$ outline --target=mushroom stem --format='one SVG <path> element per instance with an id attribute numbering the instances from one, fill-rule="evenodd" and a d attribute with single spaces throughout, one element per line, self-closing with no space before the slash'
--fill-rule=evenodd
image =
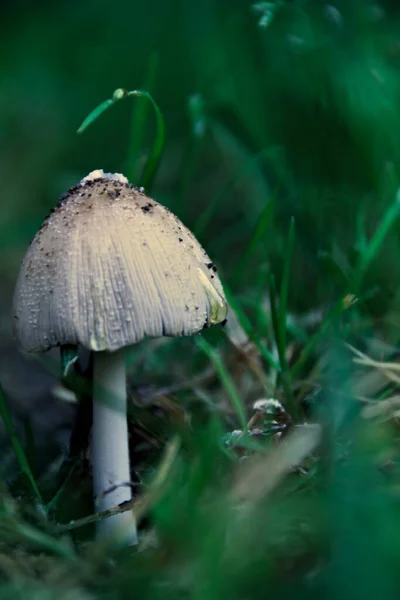
<path id="1" fill-rule="evenodd" d="M 123 502 L 131 500 L 129 448 L 128 442 L 125 351 L 122 349 L 115 352 L 94 352 L 92 451 L 93 485 L 96 511 L 100 512 L 115 506 Z M 110 517 L 98 522 L 96 531 L 98 539 L 108 539 L 113 538 L 116 542 L 128 545 L 133 545 L 137 543 L 137 536 L 136 525 L 133 511 L 128 511 Z"/>

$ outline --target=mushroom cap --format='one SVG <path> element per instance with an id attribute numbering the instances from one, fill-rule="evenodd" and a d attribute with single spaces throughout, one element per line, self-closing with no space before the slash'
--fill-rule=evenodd
<path id="1" fill-rule="evenodd" d="M 44 351 L 56 345 L 79 344 L 93 351 L 114 350 L 137 343 L 145 337 L 180 336 L 194 334 L 204 327 L 224 321 L 227 310 L 222 285 L 208 256 L 190 231 L 169 210 L 129 184 L 124 175 L 106 174 L 99 170 L 92 173 L 61 197 L 60 202 L 45 221 L 31 243 L 23 260 L 14 295 L 14 332 L 25 351 Z"/>

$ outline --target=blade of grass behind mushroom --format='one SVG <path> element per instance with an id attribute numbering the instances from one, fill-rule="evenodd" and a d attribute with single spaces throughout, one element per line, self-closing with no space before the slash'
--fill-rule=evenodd
<path id="1" fill-rule="evenodd" d="M 220 207 L 226 205 L 235 189 L 242 189 L 246 197 L 246 205 L 252 203 L 258 214 L 262 214 L 266 202 L 270 195 L 270 188 L 263 172 L 263 160 L 266 154 L 265 150 L 257 151 L 250 149 L 246 143 L 241 140 L 219 121 L 210 117 L 209 126 L 219 152 L 223 158 L 226 152 L 230 159 L 228 162 L 229 168 L 232 173 L 225 184 L 221 188 L 218 194 L 211 198 L 207 205 L 198 218 L 194 230 L 196 236 L 201 238 Z M 219 247 L 215 244 L 213 250 Z M 220 245 L 220 239 L 216 240 Z M 250 215 L 254 212 L 249 210 Z"/>
<path id="2" fill-rule="evenodd" d="M 230 374 L 227 370 L 221 357 L 218 353 L 202 336 L 196 338 L 196 343 L 199 349 L 206 354 L 213 363 L 229 398 L 230 398 L 237 416 L 238 421 L 243 431 L 247 431 L 247 420 L 245 408 Z"/>
<path id="3" fill-rule="evenodd" d="M 233 295 L 228 286 L 224 284 L 225 293 L 228 300 L 228 304 L 235 312 L 240 324 L 245 332 L 253 342 L 268 365 L 275 370 L 279 372 L 279 364 L 275 359 L 270 351 L 260 338 L 258 334 L 254 329 L 249 319 L 240 305 L 240 303 Z"/>
<path id="4" fill-rule="evenodd" d="M 281 336 L 280 320 L 282 318 L 276 304 L 276 290 L 274 277 L 271 273 L 270 280 L 270 297 L 271 315 L 275 338 L 275 342 L 277 347 L 280 364 L 279 374 L 281 378 L 287 405 L 288 412 L 292 414 L 292 417 L 296 420 L 298 413 L 298 409 L 295 402 L 291 385 L 291 380 L 286 357 L 286 343 L 285 345 L 286 333 L 284 340 Z M 283 318 L 285 319 L 285 328 L 286 326 L 286 313 Z"/>
<path id="5" fill-rule="evenodd" d="M 287 309 L 289 285 L 291 258 L 293 250 L 294 238 L 294 219 L 292 218 L 290 224 L 288 238 L 285 250 L 284 263 L 278 306 L 274 275 L 270 274 L 270 302 L 272 323 L 275 336 L 275 341 L 278 351 L 282 381 L 289 410 L 295 418 L 298 413 L 298 411 L 293 394 L 289 367 L 287 357 L 287 337 L 286 333 L 287 327 Z"/>
<path id="6" fill-rule="evenodd" d="M 274 202 L 274 194 L 272 193 L 267 202 L 254 227 L 248 243 L 236 266 L 230 279 L 230 286 L 234 289 L 236 283 L 241 277 L 250 259 L 257 247 L 262 246 L 272 221 L 272 214 Z"/>
<path id="7" fill-rule="evenodd" d="M 130 131 L 124 171 L 129 181 L 135 185 L 140 186 L 143 174 L 143 158 L 145 135 L 148 128 L 149 112 L 150 107 L 148 102 L 135 102 L 133 105 L 130 127 Z M 153 93 L 159 61 L 158 53 L 154 51 L 149 57 L 146 76 L 142 88 L 146 90 L 151 94 Z"/>
<path id="8" fill-rule="evenodd" d="M 355 304 L 356 300 L 353 296 L 350 301 L 347 296 L 336 301 L 323 318 L 316 331 L 311 335 L 302 349 L 298 359 L 291 369 L 291 374 L 293 378 L 299 377 L 300 374 L 311 357 L 318 343 L 325 338 L 329 332 L 334 326 L 341 314 L 346 310 L 350 309 Z"/>
<path id="9" fill-rule="evenodd" d="M 190 123 L 190 136 L 184 156 L 181 168 L 182 173 L 179 194 L 179 199 L 177 211 L 185 221 L 188 207 L 190 205 L 189 194 L 191 187 L 191 183 L 196 175 L 196 169 L 202 149 L 204 145 L 205 137 L 208 130 L 208 116 L 206 112 L 204 99 L 201 94 L 197 93 L 189 96 L 186 103 L 187 111 Z"/>
<path id="10" fill-rule="evenodd" d="M 117 102 L 125 98 L 135 96 L 140 98 L 144 98 L 150 102 L 154 110 L 156 118 L 156 135 L 142 172 L 139 184 L 143 186 L 146 190 L 150 190 L 152 183 L 160 162 L 164 148 L 165 142 L 165 129 L 163 116 L 159 107 L 151 95 L 146 90 L 135 90 L 129 91 L 119 88 L 115 90 L 111 99 L 105 101 L 93 110 L 83 122 L 76 133 L 81 134 L 111 106 Z"/>

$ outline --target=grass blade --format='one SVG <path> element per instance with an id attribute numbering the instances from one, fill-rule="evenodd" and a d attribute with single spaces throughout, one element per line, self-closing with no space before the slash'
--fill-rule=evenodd
<path id="1" fill-rule="evenodd" d="M 146 98 L 152 104 L 156 117 L 156 137 L 142 173 L 140 180 L 137 184 L 143 186 L 148 192 L 150 189 L 160 162 L 164 147 L 165 141 L 165 129 L 163 116 L 161 111 L 157 104 L 149 93 L 143 90 L 135 90 L 129 91 L 119 88 L 113 94 L 111 99 L 107 100 L 93 110 L 78 129 L 78 134 L 82 133 L 108 108 L 112 105 L 121 100 L 128 97 L 134 96 Z"/>
<path id="2" fill-rule="evenodd" d="M 352 295 L 347 295 L 336 302 L 328 312 L 317 330 L 310 338 L 302 350 L 299 358 L 295 365 L 292 367 L 291 372 L 292 378 L 298 377 L 302 369 L 312 354 L 316 345 L 327 333 L 337 320 L 341 314 L 343 312 L 357 302 L 357 298 Z"/>
<path id="3" fill-rule="evenodd" d="M 288 238 L 285 255 L 283 273 L 280 292 L 279 302 L 278 323 L 279 341 L 283 351 L 286 356 L 286 332 L 287 312 L 288 290 L 289 289 L 290 273 L 291 260 L 293 252 L 294 242 L 295 222 L 293 216 L 291 219 Z"/>
<path id="4" fill-rule="evenodd" d="M 164 119 L 161 111 L 157 104 L 149 93 L 145 91 L 138 90 L 138 91 L 129 92 L 129 95 L 133 95 L 145 98 L 152 104 L 156 117 L 156 137 L 142 173 L 139 183 L 142 186 L 148 191 L 150 190 L 161 159 L 165 143 L 165 132 Z"/>
<path id="5" fill-rule="evenodd" d="M 366 246 L 363 252 L 359 254 L 359 258 L 355 267 L 354 272 L 351 293 L 358 294 L 366 273 L 371 263 L 379 251 L 390 229 L 398 218 L 400 213 L 400 190 L 398 190 L 395 200 L 387 209 L 375 233 L 370 242 Z"/>
<path id="6" fill-rule="evenodd" d="M 283 387 L 288 405 L 288 411 L 294 418 L 298 412 L 296 406 L 295 401 L 291 387 L 291 381 L 286 356 L 286 345 L 283 344 L 280 332 L 280 318 L 276 303 L 276 290 L 274 277 L 271 273 L 270 280 L 270 303 L 272 324 L 273 326 L 280 364 L 280 373 Z M 286 320 L 285 322 L 285 328 L 286 326 Z"/>
<path id="7" fill-rule="evenodd" d="M 320 263 L 324 270 L 323 275 L 325 277 L 330 281 L 334 281 L 341 289 L 346 290 L 350 289 L 351 286 L 349 277 L 341 266 L 331 253 L 322 251 L 317 255 Z"/>
<path id="8" fill-rule="evenodd" d="M 271 319 L 277 347 L 281 368 L 282 370 L 282 359 L 281 355 L 282 349 L 279 338 L 278 311 L 276 301 L 276 291 L 275 278 L 273 274 L 270 274 L 269 291 L 269 295 L 271 315 Z"/>
<path id="9" fill-rule="evenodd" d="M 230 374 L 226 368 L 218 352 L 201 336 L 196 338 L 197 346 L 213 363 L 219 377 L 231 401 L 236 413 L 241 427 L 243 431 L 247 431 L 247 419 L 245 409 L 234 382 Z"/>
<path id="10" fill-rule="evenodd" d="M 149 108 L 149 103 L 143 102 L 137 102 L 133 111 L 130 130 L 130 136 L 127 155 L 126 165 L 126 174 L 128 178 L 132 183 L 137 184 L 141 179 L 139 168 L 139 161 L 141 150 L 144 145 L 145 130 L 147 124 Z M 158 54 L 154 51 L 150 56 L 146 79 L 143 86 L 150 94 L 154 87 L 156 74 L 158 65 Z"/>
<path id="11" fill-rule="evenodd" d="M 225 283 L 224 284 L 224 289 L 225 295 L 228 301 L 229 308 L 235 311 L 235 312 L 240 324 L 245 332 L 249 337 L 259 351 L 261 355 L 270 367 L 280 372 L 280 367 L 271 353 L 268 349 L 261 341 L 259 337 L 253 328 L 247 316 L 236 299 L 233 297 Z"/>
<path id="12" fill-rule="evenodd" d="M 273 202 L 273 198 L 270 198 L 257 221 L 256 225 L 250 239 L 249 243 L 241 257 L 231 279 L 231 285 L 234 285 L 240 277 L 245 269 L 250 258 L 260 241 L 264 236 L 267 228 L 271 221 Z"/>
<path id="13" fill-rule="evenodd" d="M 3 421 L 6 430 L 19 465 L 21 470 L 28 480 L 34 494 L 42 506 L 43 505 L 43 501 L 32 472 L 16 431 L 9 411 L 4 393 L 0 386 L 0 416 Z"/>
<path id="14" fill-rule="evenodd" d="M 104 112 L 114 103 L 114 99 L 109 99 L 103 102 L 90 113 L 84 120 L 78 129 L 77 134 L 81 134 Z"/>
<path id="15" fill-rule="evenodd" d="M 187 107 L 190 124 L 190 138 L 181 169 L 182 173 L 179 196 L 179 214 L 184 214 L 183 212 L 187 205 L 188 192 L 195 173 L 198 162 L 203 146 L 208 124 L 203 97 L 199 94 L 195 94 L 190 96 L 187 103 Z"/>
<path id="16" fill-rule="evenodd" d="M 231 192 L 236 186 L 242 185 L 246 185 L 250 204 L 250 199 L 255 197 L 262 198 L 262 206 L 264 206 L 265 198 L 269 198 L 271 192 L 262 170 L 262 166 L 267 156 L 267 151 L 252 152 L 245 147 L 231 132 L 223 127 L 220 123 L 210 120 L 209 124 L 211 132 L 216 139 L 222 150 L 229 147 L 231 152 L 234 147 L 234 152 L 237 157 L 237 167 L 217 194 L 213 197 L 197 220 L 195 231 L 196 236 L 202 236 L 211 222 L 218 210 L 220 206 L 229 200 Z"/>

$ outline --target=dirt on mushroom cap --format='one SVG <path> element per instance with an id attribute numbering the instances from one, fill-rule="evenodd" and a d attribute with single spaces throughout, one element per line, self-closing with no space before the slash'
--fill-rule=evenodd
<path id="1" fill-rule="evenodd" d="M 113 350 L 136 343 L 146 336 L 152 337 L 189 335 L 226 318 L 226 304 L 221 283 L 208 256 L 190 231 L 170 211 L 127 183 L 123 176 L 104 175 L 99 171 L 100 177 L 88 177 L 65 194 L 35 236 L 23 260 L 14 296 L 15 334 L 26 351 L 42 351 L 56 345 L 79 344 L 94 351 Z"/>

